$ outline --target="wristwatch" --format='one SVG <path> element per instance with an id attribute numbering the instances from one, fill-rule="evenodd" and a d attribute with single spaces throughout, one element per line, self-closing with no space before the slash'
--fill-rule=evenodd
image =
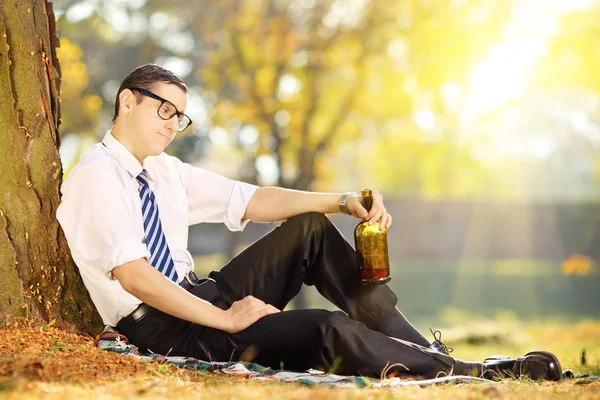
<path id="1" fill-rule="evenodd" d="M 340 211 L 344 214 L 349 215 L 346 205 L 348 196 L 357 195 L 357 193 L 353 192 L 344 192 L 340 197 L 338 204 Z"/>

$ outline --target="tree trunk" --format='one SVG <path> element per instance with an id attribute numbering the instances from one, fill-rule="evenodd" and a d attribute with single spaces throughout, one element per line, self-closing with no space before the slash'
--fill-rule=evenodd
<path id="1" fill-rule="evenodd" d="M 56 209 L 59 203 L 59 188 L 62 181 L 62 169 L 58 149 L 59 144 L 58 127 L 60 123 L 60 69 L 55 50 L 59 44 L 52 5 L 45 0 L 0 0 L 0 155 L 0 316 L 2 325 L 27 317 L 46 322 L 56 320 L 56 326 L 79 332 L 98 333 L 101 326 L 101 321 L 82 282 L 80 275 L 70 256 L 65 238 L 55 217 Z"/>

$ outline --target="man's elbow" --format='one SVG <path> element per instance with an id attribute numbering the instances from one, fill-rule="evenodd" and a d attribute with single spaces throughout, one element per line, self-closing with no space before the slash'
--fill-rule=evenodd
<path id="1" fill-rule="evenodd" d="M 259 188 L 250 199 L 247 205 L 246 206 L 245 212 L 243 216 L 242 221 L 250 220 L 258 222 L 260 222 L 259 219 L 257 211 L 259 201 L 258 203 L 257 199 L 260 195 L 257 196 L 258 192 L 262 189 L 260 188 Z"/>
<path id="2" fill-rule="evenodd" d="M 133 289 L 132 284 L 133 283 L 129 281 L 124 274 L 118 272 L 122 272 L 123 271 L 118 271 L 124 267 L 121 266 L 119 267 L 115 267 L 112 272 L 115 277 L 124 290 L 131 294 Z"/>
<path id="3" fill-rule="evenodd" d="M 135 278 L 134 265 L 129 265 L 137 262 L 135 261 L 113 268 L 112 273 L 117 279 L 124 290 L 133 295 L 137 297 L 136 295 L 139 291 L 139 280 Z"/>

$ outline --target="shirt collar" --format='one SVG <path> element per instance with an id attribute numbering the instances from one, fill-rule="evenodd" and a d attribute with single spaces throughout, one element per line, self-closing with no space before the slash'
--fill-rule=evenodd
<path id="1" fill-rule="evenodd" d="M 148 170 L 148 158 L 145 159 L 142 166 L 132 153 L 120 142 L 112 135 L 110 130 L 106 132 L 102 142 L 104 145 L 111 153 L 111 154 L 120 165 L 135 179 L 145 168 L 148 179 L 153 181 L 152 172 Z"/>

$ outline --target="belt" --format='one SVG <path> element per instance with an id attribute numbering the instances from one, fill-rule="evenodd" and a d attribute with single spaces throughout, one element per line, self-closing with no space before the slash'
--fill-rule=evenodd
<path id="1" fill-rule="evenodd" d="M 191 270 L 182 280 L 179 285 L 186 290 L 196 287 L 209 280 L 210 278 L 199 279 L 196 274 Z M 144 318 L 155 311 L 157 311 L 156 309 L 144 303 L 142 303 L 127 317 L 131 317 L 135 323 L 139 322 Z"/>

